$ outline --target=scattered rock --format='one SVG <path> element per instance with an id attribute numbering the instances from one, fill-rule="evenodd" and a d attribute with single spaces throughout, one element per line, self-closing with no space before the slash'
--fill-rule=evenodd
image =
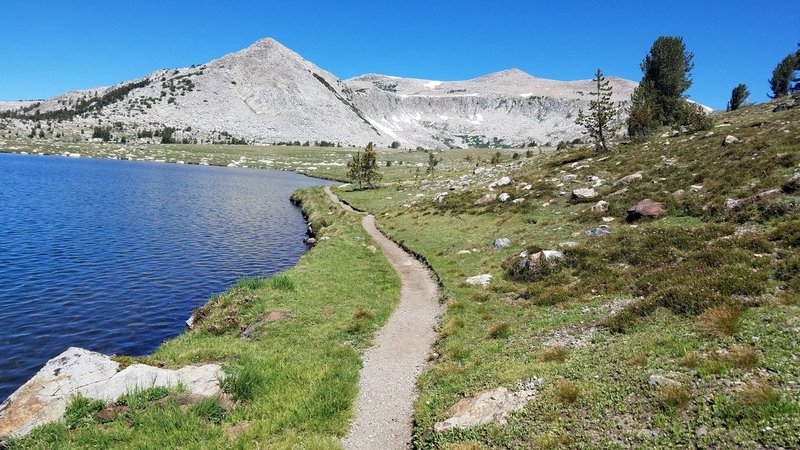
<path id="1" fill-rule="evenodd" d="M 502 248 L 506 248 L 510 246 L 511 242 L 512 241 L 508 238 L 498 238 L 494 240 L 493 244 L 493 248 L 498 249 Z"/>
<path id="2" fill-rule="evenodd" d="M 492 422 L 501 425 L 507 424 L 507 418 L 510 413 L 521 409 L 536 396 L 538 391 L 534 385 L 534 389 L 511 392 L 505 386 L 479 393 L 474 396 L 463 399 L 450 408 L 446 413 L 447 419 L 434 425 L 434 430 L 439 433 L 445 432 L 456 428 L 463 429 Z"/>
<path id="3" fill-rule="evenodd" d="M 631 184 L 631 182 L 638 181 L 642 179 L 642 172 L 641 171 L 625 176 L 618 180 L 614 183 L 614 187 Z"/>
<path id="4" fill-rule="evenodd" d="M 483 205 L 488 204 L 495 201 L 497 198 L 497 194 L 492 193 L 488 193 L 483 196 L 474 202 L 474 205 Z"/>
<path id="5" fill-rule="evenodd" d="M 751 203 L 769 200 L 776 198 L 784 194 L 784 191 L 780 189 L 772 189 L 770 190 L 764 191 L 749 197 L 738 199 L 727 199 L 724 204 L 725 208 L 731 211 L 737 210 Z"/>
<path id="6" fill-rule="evenodd" d="M 490 184 L 489 187 L 491 189 L 496 187 L 505 186 L 511 183 L 511 179 L 507 176 L 503 176 L 498 180 Z"/>
<path id="7" fill-rule="evenodd" d="M 610 204 L 606 201 L 605 200 L 601 200 L 591 207 L 591 211 L 594 212 L 607 212 L 609 208 Z"/>
<path id="8" fill-rule="evenodd" d="M 506 193 L 501 193 L 498 198 L 501 202 L 505 202 L 509 200 L 510 198 L 510 194 Z"/>
<path id="9" fill-rule="evenodd" d="M 447 195 L 447 192 L 440 192 L 435 195 L 433 201 L 437 203 L 442 203 Z"/>
<path id="10" fill-rule="evenodd" d="M 701 437 L 705 436 L 708 432 L 707 428 L 700 426 L 702 427 L 698 427 L 695 432 L 696 437 Z"/>
<path id="11" fill-rule="evenodd" d="M 650 199 L 645 199 L 628 209 L 628 220 L 631 221 L 637 220 L 643 217 L 656 218 L 666 215 L 666 211 L 662 203 L 653 201 Z"/>
<path id="12" fill-rule="evenodd" d="M 577 179 L 577 175 L 571 174 L 567 174 L 562 177 L 561 181 L 565 183 L 572 182 L 573 182 Z"/>
<path id="13" fill-rule="evenodd" d="M 564 248 L 573 248 L 578 246 L 579 244 L 578 242 L 570 241 L 565 241 L 567 242 L 562 242 L 557 246 Z"/>
<path id="14" fill-rule="evenodd" d="M 576 189 L 572 191 L 571 195 L 573 200 L 581 201 L 584 200 L 589 200 L 597 197 L 598 193 L 594 189 L 590 188 L 579 188 L 581 189 Z"/>
<path id="15" fill-rule="evenodd" d="M 186 325 L 190 330 L 194 328 L 196 321 L 196 313 L 197 312 L 193 313 L 192 314 L 185 322 Z"/>
<path id="16" fill-rule="evenodd" d="M 691 192 L 696 193 L 701 192 L 703 189 L 703 185 L 691 185 L 690 188 Z"/>
<path id="17" fill-rule="evenodd" d="M 517 204 L 521 203 L 526 199 L 522 198 L 515 198 L 512 202 L 513 204 Z"/>
<path id="18" fill-rule="evenodd" d="M 724 139 L 722 143 L 722 146 L 727 146 L 735 144 L 740 142 L 740 140 L 734 136 L 732 135 L 727 135 Z"/>
<path id="19" fill-rule="evenodd" d="M 560 260 L 564 258 L 563 252 L 556 250 L 545 250 L 538 252 L 531 255 L 527 258 L 532 262 L 548 261 L 556 261 Z"/>
<path id="20" fill-rule="evenodd" d="M 677 381 L 663 376 L 657 375 L 651 375 L 648 380 L 648 383 L 652 386 L 665 386 L 663 385 L 679 386 L 682 384 Z"/>
<path id="21" fill-rule="evenodd" d="M 589 230 L 585 233 L 587 237 L 605 237 L 611 234 L 611 230 L 610 226 L 606 225 L 600 225 L 597 227 Z"/>
<path id="22" fill-rule="evenodd" d="M 475 285 L 488 286 L 493 276 L 489 274 L 482 274 L 470 277 L 465 280 L 465 283 L 469 285 Z"/>
<path id="23" fill-rule="evenodd" d="M 317 241 L 316 238 L 312 237 L 308 237 L 304 239 L 304 242 L 309 245 L 315 245 Z"/>
<path id="24" fill-rule="evenodd" d="M 377 252 L 377 248 L 373 245 L 370 245 L 365 248 L 373 254 Z"/>
<path id="25" fill-rule="evenodd" d="M 189 393 L 212 397 L 220 392 L 219 380 L 225 376 L 219 365 L 187 366 L 176 370 L 166 369 L 139 364 L 132 365 L 119 372 L 119 364 L 106 355 L 71 346 L 64 352 L 47 362 L 36 375 L 11 395 L 0 407 L 0 436 L 23 436 L 36 426 L 56 421 L 62 417 L 70 397 L 77 394 L 107 402 L 114 402 L 122 395 L 133 390 L 159 386 L 174 387 L 182 384 Z"/>
<path id="26" fill-rule="evenodd" d="M 246 327 L 246 329 L 240 333 L 240 337 L 244 339 L 251 339 L 256 331 L 262 324 L 272 322 L 283 320 L 292 317 L 291 313 L 288 311 L 271 311 L 265 315 L 260 318 L 255 322 Z"/>

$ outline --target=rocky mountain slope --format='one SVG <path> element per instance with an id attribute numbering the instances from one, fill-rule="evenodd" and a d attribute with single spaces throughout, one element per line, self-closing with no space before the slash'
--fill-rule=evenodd
<path id="1" fill-rule="evenodd" d="M 578 110 L 587 107 L 592 86 L 591 80 L 565 82 L 537 78 L 514 68 L 470 80 L 444 82 L 370 74 L 343 81 L 270 38 L 258 41 L 247 48 L 199 66 L 154 72 L 142 78 L 114 86 L 71 92 L 40 102 L 0 102 L 0 136 L 24 136 L 78 140 L 100 139 L 153 142 L 160 142 L 166 126 L 170 141 L 199 143 L 226 142 L 272 143 L 312 141 L 361 146 L 370 141 L 386 146 L 396 142 L 403 147 L 441 148 L 445 147 L 516 146 L 527 143 L 554 143 L 581 137 L 581 129 L 573 123 Z M 629 99 L 635 82 L 611 77 L 615 101 L 624 104 Z M 108 132 L 95 133 L 97 126 Z"/>

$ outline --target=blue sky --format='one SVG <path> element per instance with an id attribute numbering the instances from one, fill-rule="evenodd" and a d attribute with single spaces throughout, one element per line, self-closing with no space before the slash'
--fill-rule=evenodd
<path id="1" fill-rule="evenodd" d="M 466 79 L 514 66 L 538 77 L 566 80 L 590 78 L 598 66 L 607 74 L 639 81 L 641 74 L 639 65 L 653 41 L 660 35 L 680 35 L 695 55 L 694 84 L 688 93 L 693 100 L 723 109 L 735 84 L 746 82 L 755 101 L 765 101 L 772 69 L 785 55 L 795 50 L 800 39 L 800 9 L 794 1 L 641 0 L 637 1 L 438 1 L 406 0 L 399 2 L 337 0 L 333 1 L 157 1 L 3 0 L 0 4 L 0 100 L 46 98 L 69 90 L 112 84 L 145 75 L 154 70 L 202 63 L 247 46 L 259 38 L 271 36 L 338 77 L 346 78 L 369 72 L 444 80 Z"/>

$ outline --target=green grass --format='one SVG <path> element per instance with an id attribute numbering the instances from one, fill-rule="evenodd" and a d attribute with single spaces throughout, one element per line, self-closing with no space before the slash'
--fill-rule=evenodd
<path id="1" fill-rule="evenodd" d="M 645 143 L 620 145 L 607 156 L 581 149 L 524 159 L 433 202 L 434 195 L 470 169 L 456 170 L 415 183 L 396 183 L 375 191 L 339 191 L 348 202 L 377 215 L 379 228 L 427 259 L 443 281 L 448 302 L 432 367 L 420 379 L 421 396 L 415 412 L 415 443 L 422 449 L 448 446 L 610 448 L 626 447 L 671 448 L 691 443 L 710 448 L 795 446 L 800 429 L 799 402 L 794 381 L 800 374 L 800 366 L 792 349 L 797 336 L 790 332 L 800 324 L 797 236 L 800 199 L 795 192 L 729 212 L 723 205 L 728 198 L 744 198 L 782 185 L 800 163 L 800 110 L 771 114 L 771 105 L 760 105 L 716 115 L 714 131 L 663 137 L 658 134 Z M 507 426 L 488 425 L 437 435 L 432 428 L 460 398 L 501 385 L 513 388 L 519 379 L 542 377 L 542 391 L 524 410 L 512 415 Z M 606 181 L 595 189 L 611 204 L 608 213 L 592 213 L 588 204 L 575 204 L 559 192 L 587 186 L 590 174 Z M 526 270 L 519 269 L 519 252 L 557 249 L 563 241 L 577 241 L 578 247 L 562 247 L 564 260 Z M 626 222 L 627 208 L 646 197 L 664 203 L 669 214 L 663 219 Z M 514 182 L 495 191 L 526 198 L 522 203 L 475 204 L 487 191 L 486 185 L 506 174 Z M 610 237 L 589 239 L 584 232 L 602 223 L 601 217 L 612 217 Z M 487 288 L 465 285 L 466 277 L 485 272 L 495 277 Z M 649 386 L 648 377 L 655 374 L 674 378 L 679 384 L 661 389 Z M 642 180 L 614 187 L 616 180 L 641 170 Z M 512 239 L 510 248 L 492 249 L 492 243 L 498 236 Z M 743 143 L 723 148 L 720 143 L 727 134 L 736 135 Z M 565 174 L 577 174 L 579 180 L 558 185 Z M 754 232 L 734 235 L 742 225 Z"/>
<path id="2" fill-rule="evenodd" d="M 14 443 L 15 448 L 256 448 L 337 448 L 339 439 L 346 434 L 354 406 L 361 355 L 374 333 L 386 320 L 399 300 L 399 279 L 381 252 L 374 253 L 367 248 L 372 242 L 361 226 L 361 217 L 331 204 L 320 187 L 298 193 L 307 214 L 326 216 L 327 226 L 317 230 L 318 244 L 302 257 L 294 268 L 269 280 L 247 279 L 214 298 L 206 305 L 195 329 L 165 343 L 151 356 L 151 360 L 163 361 L 167 367 L 214 362 L 222 364 L 229 376 L 223 383 L 224 390 L 236 404 L 228 411 L 222 410 L 218 399 L 211 399 L 186 408 L 172 400 L 176 394 L 168 390 L 155 389 L 124 396 L 118 403 L 130 408 L 111 422 L 101 423 L 91 417 L 101 405 L 75 400 L 71 405 L 68 424 L 54 424 L 39 428 L 25 438 Z M 262 325 L 251 339 L 240 339 L 239 334 L 242 327 L 259 319 L 270 311 L 289 311 L 292 317 Z"/>

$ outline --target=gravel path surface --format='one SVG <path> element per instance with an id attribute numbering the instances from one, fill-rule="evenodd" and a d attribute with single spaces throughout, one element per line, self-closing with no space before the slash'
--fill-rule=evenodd
<path id="1" fill-rule="evenodd" d="M 348 449 L 406 449 L 411 439 L 411 427 L 414 401 L 418 398 L 414 382 L 427 365 L 427 357 L 436 338 L 435 326 L 443 309 L 439 301 L 438 288 L 426 267 L 386 237 L 376 228 L 374 216 L 368 215 L 363 218 L 363 227 L 382 250 L 401 278 L 401 297 L 399 305 L 375 338 L 373 346 L 364 354 L 359 386 L 360 391 L 356 404 L 356 415 L 352 422 L 349 434 L 341 443 Z M 333 201 L 349 211 L 354 210 L 342 202 L 325 186 L 325 191 Z"/>

